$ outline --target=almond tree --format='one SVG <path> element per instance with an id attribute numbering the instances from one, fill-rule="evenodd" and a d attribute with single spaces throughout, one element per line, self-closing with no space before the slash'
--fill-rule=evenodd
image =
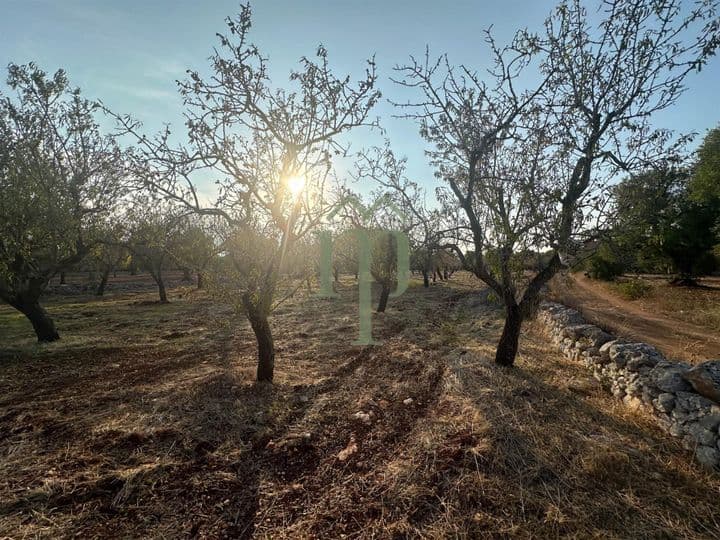
<path id="1" fill-rule="evenodd" d="M 187 220 L 187 210 L 180 209 L 178 205 L 161 201 L 154 197 L 137 193 L 126 210 L 125 219 L 126 237 L 125 246 L 139 263 L 144 270 L 148 271 L 158 287 L 159 301 L 164 304 L 169 302 L 163 273 L 169 265 L 175 262 L 174 254 L 177 250 L 181 240 L 182 231 Z"/>
<path id="2" fill-rule="evenodd" d="M 196 274 L 198 289 L 202 289 L 204 285 L 203 275 L 219 252 L 221 247 L 216 243 L 216 236 L 213 232 L 213 222 L 208 218 L 203 218 L 199 216 L 189 216 L 184 221 L 178 234 L 179 238 L 174 250 L 171 255 L 176 263 L 187 273 L 192 272 Z"/>
<path id="3" fill-rule="evenodd" d="M 79 90 L 72 88 L 64 71 L 60 70 L 50 77 L 34 64 L 22 65 L 9 64 L 7 84 L 15 96 L 0 94 L 0 298 L 24 314 L 31 321 L 39 342 L 51 342 L 60 338 L 52 320 L 40 304 L 40 298 L 52 276 L 77 264 L 89 253 L 97 236 L 95 232 L 115 206 L 123 191 L 123 157 L 113 139 L 102 134 L 95 119 L 96 104 L 82 97 Z"/>
<path id="4" fill-rule="evenodd" d="M 718 46 L 718 27 L 715 1 L 702 2 L 687 10 L 679 0 L 608 0 L 598 3 L 597 24 L 592 24 L 583 4 L 578 0 L 562 2 L 547 20 L 543 36 L 520 31 L 510 45 L 500 49 L 488 34 L 487 40 L 496 60 L 485 81 L 476 73 L 465 67 L 452 68 L 445 56 L 435 62 L 414 60 L 399 69 L 398 83 L 421 91 L 420 102 L 408 104 L 408 115 L 418 120 L 422 136 L 435 146 L 430 155 L 439 177 L 447 183 L 449 195 L 462 210 L 462 224 L 471 231 L 464 239 L 471 247 L 474 256 L 465 258 L 463 243 L 452 245 L 467 267 L 504 301 L 507 316 L 495 359 L 501 366 L 514 364 L 522 322 L 534 313 L 541 289 L 573 253 L 602 211 L 604 186 L 620 171 L 640 170 L 669 157 L 671 132 L 652 128 L 650 121 L 654 113 L 672 106 L 683 91 L 687 74 L 700 69 Z M 551 249 L 552 255 L 533 275 L 514 271 L 516 254 L 529 247 Z M 538 84 L 525 90 L 518 88 L 521 73 L 524 80 L 537 80 Z M 490 250 L 498 254 L 495 265 L 485 257 Z M 537 76 L 528 78 L 528 68 L 537 68 Z"/>
<path id="5" fill-rule="evenodd" d="M 258 344 L 258 381 L 269 381 L 273 379 L 275 351 L 269 318 L 274 307 L 283 258 L 297 241 L 315 228 L 330 211 L 325 195 L 327 181 L 333 166 L 333 156 L 346 152 L 339 137 L 361 126 L 373 126 L 376 122 L 368 115 L 378 99 L 374 62 L 370 59 L 363 77 L 354 84 L 349 77 L 336 77 L 330 68 L 326 48 L 319 47 L 314 58 L 302 57 L 298 70 L 291 72 L 288 88 L 274 88 L 269 78 L 267 60 L 249 40 L 251 21 L 250 7 L 245 5 L 237 17 L 227 20 L 228 34 L 219 36 L 220 44 L 211 57 L 211 76 L 205 77 L 195 71 L 179 86 L 187 109 L 187 142 L 181 146 L 171 146 L 169 129 L 152 139 L 141 134 L 137 123 L 128 118 L 119 118 L 123 133 L 135 134 L 138 141 L 135 155 L 138 175 L 150 189 L 201 215 L 214 215 L 226 220 L 230 233 L 224 243 L 233 268 L 232 276 L 223 276 L 223 286 L 233 285 L 235 306 L 250 322 Z M 197 176 L 200 170 L 205 178 L 214 177 L 220 194 L 214 204 L 205 204 L 197 189 Z"/>
<path id="6" fill-rule="evenodd" d="M 359 179 L 373 180 L 399 211 L 409 218 L 404 230 L 409 236 L 412 251 L 411 256 L 414 264 L 422 273 L 424 287 L 429 287 L 429 275 L 434 269 L 434 262 L 438 253 L 439 244 L 444 232 L 440 229 L 440 216 L 438 211 L 428 209 L 425 198 L 425 192 L 414 182 L 406 177 L 406 158 L 399 158 L 395 156 L 387 142 L 384 147 L 374 147 L 360 154 L 357 166 Z"/>

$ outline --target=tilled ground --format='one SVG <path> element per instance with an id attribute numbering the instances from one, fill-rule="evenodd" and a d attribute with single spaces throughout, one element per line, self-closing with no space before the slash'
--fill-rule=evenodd
<path id="1" fill-rule="evenodd" d="M 0 370 L 0 536 L 23 537 L 376 538 L 431 537 L 717 537 L 720 533 L 720 479 L 698 470 L 690 454 L 660 432 L 643 414 L 626 410 L 589 379 L 584 371 L 555 353 L 532 323 L 528 326 L 516 369 L 498 369 L 489 361 L 502 325 L 502 312 L 472 278 L 456 275 L 452 281 L 424 289 L 416 283 L 374 320 L 374 334 L 382 343 L 372 347 L 353 346 L 357 330 L 357 291 L 350 279 L 340 284 L 341 299 L 322 299 L 302 294 L 280 307 L 272 321 L 278 350 L 274 385 L 254 384 L 255 352 L 250 328 L 229 309 L 188 290 L 175 290 L 170 305 L 154 305 L 150 292 L 97 299 L 67 297 L 49 306 L 65 338 L 59 343 L 40 347 L 25 343 L 18 320 L 0 331 L 0 343 L 20 343 L 3 349 Z M 9 310 L 2 310 L 0 320 L 15 317 Z"/>

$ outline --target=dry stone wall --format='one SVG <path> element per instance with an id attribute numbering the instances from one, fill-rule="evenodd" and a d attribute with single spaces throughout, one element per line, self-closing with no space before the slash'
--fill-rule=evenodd
<path id="1" fill-rule="evenodd" d="M 596 326 L 587 324 L 579 312 L 560 304 L 543 302 L 537 318 L 545 325 L 553 341 L 568 358 L 582 363 L 590 369 L 593 375 L 617 397 L 630 406 L 646 409 L 655 417 L 662 428 L 673 436 L 681 438 L 685 447 L 693 451 L 698 461 L 706 468 L 720 471 L 720 360 L 711 360 L 693 367 L 686 363 L 669 361 L 654 347 L 645 343 L 633 343 L 618 339 Z"/>

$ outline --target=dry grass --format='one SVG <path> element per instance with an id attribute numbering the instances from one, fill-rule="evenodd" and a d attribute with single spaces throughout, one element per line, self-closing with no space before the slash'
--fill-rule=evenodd
<path id="1" fill-rule="evenodd" d="M 300 296 L 281 308 L 274 320 L 278 351 L 275 385 L 253 384 L 254 348 L 248 326 L 198 294 L 188 294 L 166 306 L 147 304 L 150 293 L 105 299 L 63 299 L 50 306 L 66 339 L 45 347 L 31 344 L 22 323 L 1 326 L 0 341 L 5 343 L 0 378 L 0 537 L 172 537 L 345 538 L 609 537 L 718 537 L 720 478 L 699 471 L 688 453 L 653 426 L 642 414 L 625 409 L 589 380 L 584 370 L 560 357 L 531 324 L 523 339 L 521 356 L 515 370 L 497 369 L 489 360 L 502 325 L 501 312 L 467 275 L 428 289 L 412 287 L 375 320 L 375 335 L 383 344 L 365 349 L 351 345 L 357 330 L 356 290 L 350 281 L 342 283 L 340 301 Z M 3 322 L 14 315 L 3 308 L 0 313 Z M 355 416 L 358 411 L 368 414 L 370 424 Z"/>
<path id="2" fill-rule="evenodd" d="M 702 326 L 716 333 L 720 327 L 720 279 L 707 278 L 699 281 L 705 287 L 695 288 L 681 287 L 669 285 L 665 280 L 646 280 L 652 287 L 652 295 L 644 305 L 648 309 L 657 309 L 662 313 L 668 316 L 674 316 L 681 320 Z"/>

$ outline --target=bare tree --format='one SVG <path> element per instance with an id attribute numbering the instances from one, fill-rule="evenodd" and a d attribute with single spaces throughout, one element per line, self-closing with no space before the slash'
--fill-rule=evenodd
<path id="1" fill-rule="evenodd" d="M 295 242 L 313 230 L 331 210 L 324 194 L 334 155 L 346 153 L 339 137 L 360 126 L 373 126 L 376 122 L 368 115 L 378 99 L 374 62 L 369 60 L 363 77 L 354 84 L 348 77 L 337 78 L 329 67 L 326 49 L 318 47 L 314 60 L 303 56 L 298 70 L 291 73 L 289 89 L 273 88 L 268 73 L 267 61 L 248 39 L 251 22 L 250 8 L 246 4 L 236 18 L 227 20 L 229 34 L 220 36 L 220 46 L 211 57 L 212 76 L 205 78 L 195 71 L 179 86 L 187 108 L 188 141 L 186 145 L 173 147 L 169 141 L 169 128 L 152 140 L 141 134 L 137 123 L 128 118 L 118 118 L 123 131 L 137 136 L 136 162 L 146 185 L 157 192 L 202 215 L 214 215 L 223 218 L 233 231 L 226 244 L 228 255 L 234 262 L 237 309 L 249 319 L 258 343 L 258 380 L 269 381 L 273 378 L 275 352 L 269 318 L 273 308 L 283 258 Z M 204 169 L 204 176 L 214 176 L 220 188 L 218 200 L 213 204 L 205 204 L 197 191 L 196 174 Z"/>
<path id="2" fill-rule="evenodd" d="M 449 195 L 462 210 L 459 225 L 468 228 L 471 234 L 458 236 L 452 246 L 467 268 L 494 290 L 505 303 L 506 321 L 494 360 L 501 365 L 514 364 L 522 322 L 534 313 L 541 289 L 571 255 L 602 210 L 604 188 L 618 171 L 634 170 L 669 156 L 671 135 L 667 130 L 653 130 L 649 121 L 653 114 L 672 105 L 683 91 L 685 76 L 703 65 L 719 44 L 715 2 L 704 2 L 686 13 L 678 0 L 606 0 L 598 6 L 599 24 L 592 25 L 581 1 L 562 2 L 548 19 L 543 37 L 520 31 L 510 45 L 500 49 L 488 33 L 487 41 L 495 57 L 494 67 L 488 71 L 488 84 L 466 67 L 453 68 L 445 56 L 431 63 L 427 54 L 424 61 L 397 68 L 401 85 L 421 90 L 422 97 L 418 103 L 406 103 L 407 115 L 418 120 L 422 136 L 435 146 L 430 157 L 439 175 L 449 185 Z M 530 247 L 551 249 L 553 255 L 533 274 L 515 271 L 517 253 Z M 517 88 L 521 73 L 526 81 L 528 68 L 538 68 L 537 86 L 523 90 Z M 497 254 L 493 261 L 486 256 L 491 251 Z M 468 245 L 472 250 L 472 257 L 465 256 Z"/>
<path id="3" fill-rule="evenodd" d="M 357 165 L 358 171 L 357 176 L 361 179 L 370 179 L 377 183 L 385 196 L 393 203 L 393 207 L 401 211 L 408 219 L 404 225 L 404 232 L 409 235 L 412 250 L 411 257 L 415 267 L 423 274 L 424 287 L 429 287 L 429 274 L 434 270 L 440 241 L 444 237 L 440 224 L 441 220 L 440 213 L 427 207 L 425 191 L 416 183 L 406 177 L 406 159 L 396 157 L 387 141 L 384 147 L 374 147 L 360 154 Z"/>

